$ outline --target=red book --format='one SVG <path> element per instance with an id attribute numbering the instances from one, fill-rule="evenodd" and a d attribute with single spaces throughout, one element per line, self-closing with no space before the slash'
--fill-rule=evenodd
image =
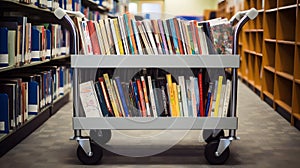
<path id="1" fill-rule="evenodd" d="M 88 28 L 91 41 L 93 50 L 93 52 L 95 55 L 99 55 L 101 54 L 100 47 L 98 39 L 96 30 L 95 26 L 94 21 L 88 20 L 90 21 L 87 21 Z"/>
<path id="2" fill-rule="evenodd" d="M 193 21 L 194 25 L 194 30 L 196 39 L 197 45 L 199 52 L 199 54 L 202 54 L 201 44 L 198 30 L 198 22 L 195 20 Z"/>
<path id="3" fill-rule="evenodd" d="M 182 41 L 181 36 L 181 32 L 179 26 L 180 23 L 178 22 L 177 18 L 172 19 L 174 20 L 174 24 L 177 38 L 178 39 L 178 43 L 180 54 L 184 54 Z"/>
<path id="4" fill-rule="evenodd" d="M 109 112 L 113 117 L 114 115 L 114 113 L 112 107 L 111 108 L 109 97 L 107 91 L 106 92 L 105 82 L 103 78 L 104 77 L 99 77 L 98 79 L 100 83 L 101 89 L 102 89 L 105 101 L 105 103 Z"/>
<path id="5" fill-rule="evenodd" d="M 146 108 L 145 104 L 143 91 L 140 79 L 137 79 L 136 82 L 138 88 L 138 92 L 141 106 L 141 111 L 142 117 L 146 117 L 147 116 L 146 112 Z"/>
<path id="6" fill-rule="evenodd" d="M 203 99 L 203 86 L 202 77 L 202 73 L 201 71 L 198 75 L 198 79 L 199 93 L 200 102 L 199 106 L 200 116 L 203 117 L 205 116 L 204 106 Z"/>

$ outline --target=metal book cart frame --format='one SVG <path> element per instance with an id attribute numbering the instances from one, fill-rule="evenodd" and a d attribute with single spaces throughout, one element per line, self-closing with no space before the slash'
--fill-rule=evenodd
<path id="1" fill-rule="evenodd" d="M 237 70 L 240 64 L 240 58 L 238 54 L 238 41 L 239 33 L 246 22 L 256 17 L 258 13 L 256 9 L 253 8 L 249 10 L 236 13 L 230 20 L 233 26 L 235 23 L 233 38 L 233 48 L 232 55 L 228 56 L 220 55 L 200 55 L 202 56 L 188 55 L 182 57 L 174 55 L 150 55 L 130 57 L 124 56 L 88 56 L 78 55 L 78 32 L 71 18 L 67 15 L 65 11 L 59 8 L 54 13 L 58 19 L 60 19 L 69 24 L 72 30 L 70 35 L 73 39 L 74 55 L 71 56 L 71 65 L 73 69 L 73 122 L 74 136 L 72 139 L 78 142 L 77 156 L 80 161 L 85 164 L 97 164 L 102 158 L 104 150 L 89 137 L 82 136 L 81 130 L 90 130 L 90 136 L 94 136 L 100 134 L 101 141 L 105 143 L 109 141 L 111 137 L 111 130 L 160 130 L 167 129 L 172 123 L 172 130 L 203 130 L 203 136 L 207 144 L 205 148 L 205 157 L 210 164 L 224 164 L 230 155 L 229 146 L 233 140 L 239 139 L 236 135 L 236 131 L 238 127 L 238 119 L 236 115 L 237 107 L 237 87 L 238 77 Z M 125 117 L 119 118 L 111 117 L 93 118 L 81 117 L 79 113 L 79 108 L 80 102 L 79 98 L 80 94 L 79 89 L 79 72 L 80 68 L 93 67 L 93 68 L 104 67 L 119 67 L 123 68 L 134 67 L 140 68 L 163 67 L 170 67 L 184 67 L 209 68 L 232 68 L 231 74 L 232 80 L 230 103 L 229 117 L 160 117 L 156 118 L 152 117 L 134 117 L 134 119 L 129 119 Z M 148 121 L 153 120 L 147 124 L 138 124 L 134 121 Z M 224 130 L 229 130 L 229 135 L 224 137 Z M 183 66 L 182 62 L 186 63 Z M 188 123 L 193 123 L 192 125 Z"/>

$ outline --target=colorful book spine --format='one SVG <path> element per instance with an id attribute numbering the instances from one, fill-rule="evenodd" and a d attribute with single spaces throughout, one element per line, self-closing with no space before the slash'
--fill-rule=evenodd
<path id="1" fill-rule="evenodd" d="M 112 107 L 114 114 L 115 117 L 120 117 L 120 116 L 117 106 L 116 102 L 116 98 L 115 95 L 113 95 L 112 87 L 109 77 L 107 73 L 103 74 L 103 77 L 106 84 L 107 89 L 111 104 L 112 104 Z"/>
<path id="2" fill-rule="evenodd" d="M 117 102 L 116 100 L 117 107 L 119 112 L 122 117 L 126 115 L 125 114 L 123 106 L 120 95 L 115 79 L 111 79 L 111 82 L 113 86 L 113 91 L 116 96 L 116 97 Z"/>
<path id="3" fill-rule="evenodd" d="M 124 27 L 125 25 L 125 30 L 127 35 L 126 38 L 128 42 L 130 54 L 134 54 L 135 52 L 132 39 L 131 37 L 131 33 L 130 28 L 132 26 L 128 26 L 132 24 L 131 23 L 130 24 L 128 16 L 127 14 L 123 14 L 123 19 L 125 24 Z"/>
<path id="4" fill-rule="evenodd" d="M 95 84 L 95 88 L 98 98 L 100 105 L 101 110 L 104 117 L 105 117 L 109 116 L 109 112 L 106 105 L 104 96 L 103 92 L 101 88 L 100 82 L 98 80 Z"/>
<path id="5" fill-rule="evenodd" d="M 203 89 L 203 84 L 202 80 L 203 78 L 202 73 L 201 71 L 198 75 L 198 81 L 199 91 L 200 101 L 199 106 L 200 116 L 203 117 L 205 116 L 204 105 Z"/>
<path id="6" fill-rule="evenodd" d="M 158 116 L 156 104 L 154 92 L 152 82 L 151 76 L 147 76 L 148 83 L 149 95 L 151 104 L 151 108 L 153 113 L 153 116 L 156 117 Z"/>
<path id="7" fill-rule="evenodd" d="M 213 82 L 210 82 L 209 85 L 209 87 L 207 96 L 207 100 L 205 108 L 205 116 L 209 116 L 209 114 L 210 106 L 212 102 L 211 103 L 211 98 L 213 95 L 212 90 L 213 92 Z"/>
<path id="8" fill-rule="evenodd" d="M 142 86 L 141 81 L 142 80 L 138 79 L 136 81 L 138 91 L 140 106 L 141 104 L 141 111 L 142 117 L 147 117 L 146 107 L 144 97 Z"/>
<path id="9" fill-rule="evenodd" d="M 214 117 L 218 117 L 219 115 L 219 107 L 221 95 L 222 88 L 223 76 L 219 76 L 218 81 L 217 93 L 216 100 L 214 115 Z"/>
<path id="10" fill-rule="evenodd" d="M 181 94 L 182 104 L 183 113 L 182 113 L 184 117 L 188 117 L 189 116 L 188 114 L 188 110 L 187 97 L 186 88 L 184 76 L 178 76 L 178 79 L 181 90 Z"/>
<path id="11" fill-rule="evenodd" d="M 133 90 L 135 101 L 136 104 L 135 105 L 137 109 L 137 116 L 142 116 L 142 113 L 141 110 L 142 112 L 141 105 L 139 98 L 138 90 L 137 83 L 136 82 L 132 82 Z"/>
<path id="12" fill-rule="evenodd" d="M 5 67 L 9 65 L 8 47 L 8 29 L 3 27 L 1 28 L 0 29 L 0 67 Z"/>
<path id="13" fill-rule="evenodd" d="M 116 84 L 118 89 L 121 101 L 124 111 L 126 117 L 129 117 L 129 113 L 128 106 L 127 106 L 125 98 L 124 91 L 121 84 L 120 77 L 115 77 Z"/>
<path id="14" fill-rule="evenodd" d="M 175 27 L 173 19 L 171 19 L 167 20 L 169 21 L 170 28 L 173 42 L 173 46 L 175 51 L 175 54 L 180 54 L 179 46 L 178 43 L 178 39 L 176 33 Z"/>
<path id="15" fill-rule="evenodd" d="M 103 92 L 103 94 L 106 106 L 110 114 L 110 116 L 114 116 L 114 113 L 110 103 L 109 96 L 106 90 L 104 78 L 103 77 L 99 77 L 98 79 L 100 83 L 101 89 Z"/>

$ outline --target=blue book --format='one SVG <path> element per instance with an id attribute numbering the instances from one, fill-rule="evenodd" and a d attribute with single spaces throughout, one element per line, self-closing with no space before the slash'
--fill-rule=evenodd
<path id="1" fill-rule="evenodd" d="M 1 27 L 0 30 L 0 67 L 5 67 L 9 65 L 8 47 L 8 29 L 5 27 Z"/>
<path id="2" fill-rule="evenodd" d="M 115 79 L 118 89 L 120 96 L 120 97 L 122 104 L 125 114 L 126 118 L 127 117 L 129 116 L 129 112 L 128 107 L 126 103 L 124 94 L 122 86 L 120 81 L 120 77 L 115 77 Z"/>
<path id="3" fill-rule="evenodd" d="M 8 95 L 9 105 L 8 110 L 9 108 L 9 117 L 10 129 L 15 129 L 17 126 L 17 121 L 18 114 L 16 112 L 16 93 L 17 89 L 16 88 L 16 84 L 10 83 L 0 83 L 0 93 L 4 93 Z M 1 106 L 2 108 L 2 103 Z"/>
<path id="4" fill-rule="evenodd" d="M 34 81 L 30 81 L 28 84 L 28 114 L 31 115 L 37 115 L 39 111 L 39 86 L 38 82 Z"/>
<path id="5" fill-rule="evenodd" d="M 40 57 L 41 45 L 41 34 L 39 30 L 34 26 L 32 26 L 31 39 L 31 61 L 40 61 Z"/>
<path id="6" fill-rule="evenodd" d="M 0 133 L 7 133 L 5 134 L 9 133 L 9 127 L 10 129 L 9 122 L 9 102 L 8 95 L 5 93 L 0 93 L 0 102 L 1 106 L 0 111 Z"/>
<path id="7" fill-rule="evenodd" d="M 198 82 L 198 78 L 196 77 L 192 78 L 194 79 L 194 89 L 196 101 L 196 104 L 197 116 L 200 117 L 200 107 L 199 109 L 200 101 L 199 89 Z"/>
<path id="8" fill-rule="evenodd" d="M 167 21 L 169 22 L 171 33 L 173 41 L 173 44 L 175 51 L 176 54 L 180 54 L 179 46 L 178 43 L 178 39 L 176 33 L 175 27 L 173 19 L 168 19 Z"/>
<path id="9" fill-rule="evenodd" d="M 101 110 L 104 117 L 108 117 L 109 115 L 109 111 L 106 105 L 104 95 L 100 85 L 100 82 L 96 82 L 95 84 L 95 88 L 97 95 L 100 105 Z"/>
<path id="10" fill-rule="evenodd" d="M 49 29 L 45 29 L 46 35 L 47 44 L 46 42 L 47 46 L 46 55 L 46 59 L 51 59 L 51 48 L 52 50 L 51 41 L 51 31 Z"/>
<path id="11" fill-rule="evenodd" d="M 64 67 L 60 67 L 59 72 L 59 95 L 64 95 Z"/>
<path id="12" fill-rule="evenodd" d="M 140 108 L 141 110 L 140 103 L 138 94 L 138 90 L 136 82 L 132 82 L 133 90 L 134 91 L 135 103 L 136 103 L 135 106 L 137 109 L 137 116 L 141 116 L 141 113 Z"/>

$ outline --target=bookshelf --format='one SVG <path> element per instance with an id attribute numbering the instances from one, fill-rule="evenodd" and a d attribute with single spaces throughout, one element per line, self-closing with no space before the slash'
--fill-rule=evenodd
<path id="1" fill-rule="evenodd" d="M 244 82 L 265 101 L 271 106 L 280 114 L 299 129 L 300 110 L 299 105 L 300 70 L 299 66 L 300 58 L 300 32 L 298 31 L 300 27 L 300 10 L 299 1 L 295 0 L 244 0 L 244 9 L 246 10 L 254 7 L 259 10 L 259 14 L 255 21 L 250 22 L 244 27 L 242 35 L 242 43 L 240 49 L 242 59 L 241 68 L 239 75 Z"/>
<path id="2" fill-rule="evenodd" d="M 57 95 L 55 99 L 52 97 L 51 103 L 39 108 L 38 114 L 29 114 L 27 121 L 23 123 L 16 128 L 10 130 L 8 134 L 2 133 L 0 135 L 0 157 L 2 156 L 29 135 L 36 129 L 39 127 L 48 119 L 53 115 L 63 106 L 69 101 L 70 93 L 71 93 L 70 82 L 71 77 L 69 71 L 66 70 L 64 74 L 64 87 L 62 92 Z M 28 19 L 28 23 L 31 23 L 32 25 L 55 24 L 63 26 L 67 29 L 70 28 L 64 24 L 66 23 L 61 22 L 55 17 L 52 9 L 38 7 L 33 4 L 29 4 L 21 3 L 19 1 L 3 0 L 0 3 L 0 17 L 3 18 L 10 16 L 17 17 L 26 16 Z M 13 65 L 5 67 L 0 67 L 0 79 L 9 77 L 14 76 L 19 74 L 30 73 L 42 72 L 47 67 L 51 67 L 55 66 L 60 68 L 66 69 L 70 68 L 70 53 L 60 53 L 55 56 L 53 56 L 49 59 L 41 59 L 41 61 L 36 61 L 24 64 L 25 65 Z M 96 5 L 90 1 L 86 0 L 82 0 L 80 6 L 82 5 L 89 8 L 92 11 L 102 12 L 106 13 L 108 10 L 100 6 Z M 57 75 L 55 80 L 59 80 Z M 53 81 L 55 81 L 53 77 Z"/>

